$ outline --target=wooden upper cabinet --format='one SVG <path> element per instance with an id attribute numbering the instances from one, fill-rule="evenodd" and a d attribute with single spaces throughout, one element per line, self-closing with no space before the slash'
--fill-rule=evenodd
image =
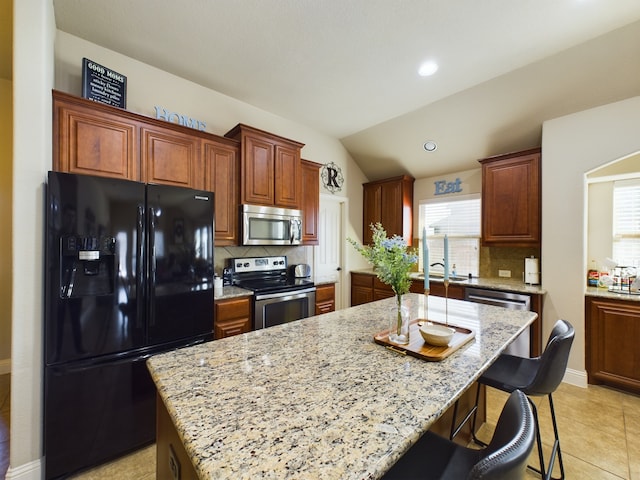
<path id="1" fill-rule="evenodd" d="M 202 189 L 203 183 L 199 158 L 200 138 L 160 126 L 142 126 L 141 131 L 142 142 L 141 148 L 142 182 L 161 184 Z"/>
<path id="2" fill-rule="evenodd" d="M 479 160 L 482 166 L 482 245 L 505 246 L 540 247 L 541 235 L 541 213 L 540 148 L 502 155 Z"/>
<path id="3" fill-rule="evenodd" d="M 413 236 L 412 226 L 413 202 L 413 190 L 414 178 L 406 175 L 373 182 L 365 183 L 363 187 L 363 243 L 372 244 L 372 234 L 370 225 L 380 222 L 386 231 L 388 236 L 398 235 L 402 237 L 411 245 Z"/>
<path id="4" fill-rule="evenodd" d="M 119 110 L 113 107 L 106 107 L 100 104 L 59 92 L 53 92 L 53 170 L 62 172 L 89 175 L 97 175 L 115 178 L 139 180 L 139 154 L 138 123 L 134 120 L 121 116 Z"/>
<path id="5" fill-rule="evenodd" d="M 272 206 L 299 209 L 301 205 L 300 152 L 303 144 L 241 124 L 240 123 L 224 136 L 239 140 L 241 144 L 241 167 L 240 171 L 241 185 L 241 203 Z"/>
<path id="6" fill-rule="evenodd" d="M 239 244 L 238 217 L 240 169 L 239 145 L 238 141 L 156 119 L 60 92 L 53 91 L 54 114 L 53 123 L 53 170 L 73 173 L 121 178 L 136 181 L 209 190 L 215 192 L 215 243 L 222 246 Z"/>
<path id="7" fill-rule="evenodd" d="M 297 209 L 301 208 L 302 189 L 301 182 L 301 167 L 300 148 L 282 144 L 275 144 L 274 171 L 275 182 L 274 187 L 274 201 L 275 205 L 284 207 Z"/>
<path id="8" fill-rule="evenodd" d="M 241 167 L 243 174 L 241 178 L 242 203 L 272 205 L 275 199 L 274 188 L 275 183 L 274 176 L 274 145 L 261 138 L 256 138 L 251 135 L 244 136 L 242 144 L 242 160 Z"/>
<path id="9" fill-rule="evenodd" d="M 319 181 L 320 183 L 319 173 L 321 165 L 304 159 L 301 161 L 302 191 L 302 203 L 301 207 L 303 214 L 303 228 L 302 243 L 306 245 L 319 245 L 318 227 L 319 223 Z"/>
<path id="10" fill-rule="evenodd" d="M 214 192 L 215 210 L 215 246 L 222 246 L 238 245 L 239 239 L 238 227 L 239 215 L 239 146 L 223 144 L 218 141 L 204 140 L 201 147 L 205 173 L 205 189 Z"/>

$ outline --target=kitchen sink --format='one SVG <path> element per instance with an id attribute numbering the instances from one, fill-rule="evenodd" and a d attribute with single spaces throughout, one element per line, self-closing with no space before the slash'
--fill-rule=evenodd
<path id="1" fill-rule="evenodd" d="M 454 275 L 450 275 L 448 280 L 455 282 L 463 282 L 469 280 L 468 276 Z M 440 274 L 429 274 L 429 280 L 432 281 L 440 282 L 444 281 L 444 275 Z M 417 274 L 415 277 L 416 280 L 424 280 L 424 274 Z"/>
<path id="2" fill-rule="evenodd" d="M 449 278 L 450 281 L 454 281 L 459 282 L 468 280 L 468 276 L 450 275 Z M 429 277 L 430 280 L 439 281 L 443 281 L 445 276 L 441 275 L 436 275 L 430 274 Z"/>

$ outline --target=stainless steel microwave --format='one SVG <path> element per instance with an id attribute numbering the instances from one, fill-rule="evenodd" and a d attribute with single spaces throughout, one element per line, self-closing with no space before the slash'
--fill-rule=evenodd
<path id="1" fill-rule="evenodd" d="M 243 245 L 299 245 L 302 240 L 302 214 L 301 210 L 279 208 L 267 206 L 249 205 L 242 205 L 241 214 Z"/>

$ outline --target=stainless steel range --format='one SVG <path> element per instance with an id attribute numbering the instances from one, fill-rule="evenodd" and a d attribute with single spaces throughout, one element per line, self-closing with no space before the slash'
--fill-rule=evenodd
<path id="1" fill-rule="evenodd" d="M 315 314 L 315 295 L 316 287 L 310 278 L 300 278 L 287 274 L 287 256 L 269 256 L 267 257 L 251 257 L 231 259 L 232 284 L 254 292 L 254 329 L 261 329 L 305 318 Z"/>

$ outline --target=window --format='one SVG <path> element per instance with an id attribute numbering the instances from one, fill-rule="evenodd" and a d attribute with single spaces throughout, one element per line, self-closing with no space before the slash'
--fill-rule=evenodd
<path id="1" fill-rule="evenodd" d="M 640 267 L 640 179 L 621 180 L 614 182 L 613 201 L 613 257 L 619 265 Z"/>
<path id="2" fill-rule="evenodd" d="M 470 272 L 474 277 L 479 275 L 479 250 L 481 230 L 481 203 L 480 194 L 461 196 L 444 200 L 437 199 L 420 202 L 420 218 L 419 222 L 420 242 L 419 253 L 420 257 L 420 266 L 422 266 L 422 237 L 423 227 L 426 231 L 430 263 L 442 262 L 444 254 L 444 236 L 447 235 L 449 240 L 449 263 L 451 270 L 455 269 L 455 274 L 467 276 Z M 435 266 L 430 268 L 430 273 L 443 273 L 443 266 Z"/>

